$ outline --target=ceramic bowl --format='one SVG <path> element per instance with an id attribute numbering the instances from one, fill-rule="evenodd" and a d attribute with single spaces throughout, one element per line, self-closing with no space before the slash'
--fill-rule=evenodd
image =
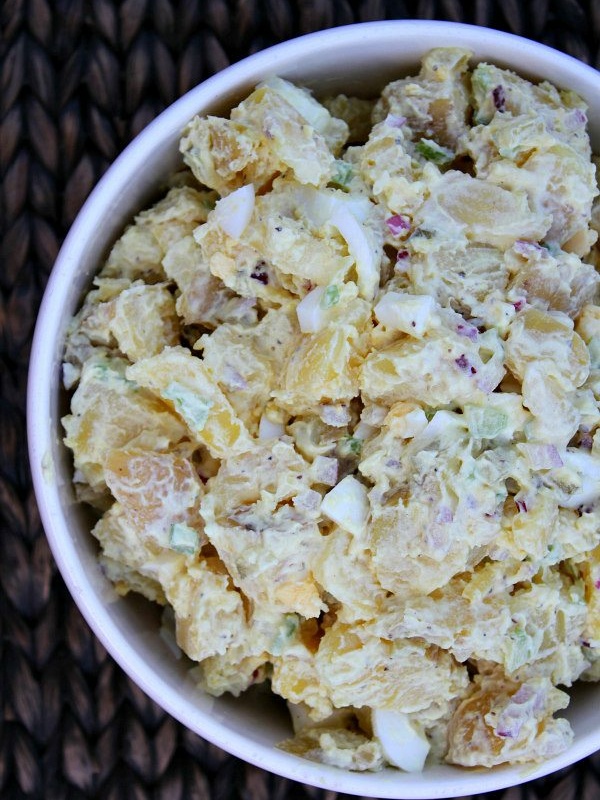
<path id="1" fill-rule="evenodd" d="M 85 619 L 110 653 L 135 682 L 165 710 L 201 736 L 242 759 L 290 779 L 339 792 L 382 798 L 446 798 L 487 792 L 533 779 L 564 767 L 600 749 L 600 685 L 586 684 L 576 690 L 567 713 L 576 734 L 570 750 L 540 765 L 473 770 L 445 765 L 427 767 L 421 775 L 390 769 L 376 773 L 354 773 L 308 761 L 275 748 L 276 743 L 290 735 L 290 725 L 281 703 L 260 690 L 235 699 L 230 697 L 212 698 L 198 690 L 189 676 L 186 659 L 178 659 L 160 636 L 157 610 L 139 597 L 119 598 L 99 568 L 88 514 L 75 500 L 71 486 L 72 464 L 63 442 L 60 421 L 67 401 L 61 388 L 61 361 L 66 327 L 115 238 L 180 161 L 177 141 L 186 122 L 196 114 L 225 112 L 264 78 L 274 73 L 312 88 L 317 95 L 342 92 L 370 97 L 391 80 L 414 72 L 423 54 L 434 46 L 465 46 L 473 52 L 475 61 L 487 60 L 534 79 L 548 79 L 556 85 L 575 90 L 588 101 L 591 137 L 600 150 L 600 73 L 574 59 L 539 44 L 501 32 L 459 24 L 429 21 L 387 21 L 340 27 L 294 39 L 251 56 L 213 76 L 178 100 L 150 124 L 122 153 L 89 196 L 64 243 L 50 277 L 39 314 L 31 357 L 28 405 L 28 428 L 31 468 L 43 524 L 60 571 Z"/>

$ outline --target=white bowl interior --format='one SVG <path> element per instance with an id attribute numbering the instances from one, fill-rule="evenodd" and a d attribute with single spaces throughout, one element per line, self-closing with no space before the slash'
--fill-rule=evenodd
<path id="1" fill-rule="evenodd" d="M 28 429 L 31 467 L 43 524 L 61 573 L 85 618 L 111 654 L 140 687 L 181 722 L 215 744 L 259 766 L 298 781 L 346 793 L 385 798 L 432 798 L 455 797 L 493 790 L 538 777 L 565 766 L 600 748 L 599 704 L 600 688 L 589 684 L 576 690 L 567 714 L 576 732 L 575 743 L 567 753 L 536 767 L 468 771 L 442 764 L 417 776 L 390 770 L 372 774 L 358 774 L 316 764 L 280 751 L 273 746 L 291 731 L 281 704 L 260 688 L 238 699 L 207 697 L 189 679 L 186 659 L 177 659 L 158 635 L 158 611 L 141 598 L 119 598 L 97 566 L 95 543 L 89 533 L 89 516 L 75 501 L 71 488 L 71 460 L 61 441 L 60 415 L 65 412 L 60 366 L 66 326 L 112 243 L 132 216 L 146 204 L 179 162 L 177 146 L 181 128 L 195 113 L 224 112 L 265 76 L 277 74 L 311 87 L 317 95 L 339 92 L 373 95 L 390 80 L 411 73 L 425 51 L 435 46 L 466 46 L 473 51 L 475 61 L 488 60 L 535 79 L 548 79 L 561 87 L 577 90 L 590 104 L 589 120 L 593 141 L 600 146 L 600 74 L 571 58 L 542 46 L 510 35 L 471 26 L 429 21 L 388 21 L 337 28 L 293 40 L 257 54 L 221 72 L 184 96 L 147 127 L 116 161 L 87 200 L 61 250 L 48 285 L 38 319 L 31 358 L 28 403 Z"/>

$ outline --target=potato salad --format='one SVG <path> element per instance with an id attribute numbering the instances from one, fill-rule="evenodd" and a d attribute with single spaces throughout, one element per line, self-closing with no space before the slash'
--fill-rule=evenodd
<path id="1" fill-rule="evenodd" d="M 568 748 L 574 733 L 562 714 L 574 681 L 600 679 L 600 320 L 596 241 L 600 224 L 595 165 L 586 128 L 586 104 L 572 92 L 473 59 L 463 48 L 437 48 L 426 54 L 417 75 L 390 82 L 375 100 L 341 95 L 316 100 L 310 92 L 276 76 L 265 80 L 225 117 L 195 117 L 181 134 L 182 165 L 152 206 L 138 214 L 115 243 L 69 329 L 63 368 L 71 406 L 63 421 L 66 444 L 73 454 L 76 495 L 95 509 L 100 566 L 121 596 L 134 591 L 164 607 L 162 636 L 173 637 L 202 689 L 213 695 L 238 694 L 263 681 L 289 706 L 294 733 L 279 746 L 292 753 L 349 770 L 419 769 L 436 760 L 471 768 L 545 760 Z"/>

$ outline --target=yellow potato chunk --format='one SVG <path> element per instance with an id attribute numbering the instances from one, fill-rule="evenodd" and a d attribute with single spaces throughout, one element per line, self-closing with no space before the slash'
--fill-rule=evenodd
<path id="1" fill-rule="evenodd" d="M 200 661 L 211 656 L 222 653 L 241 636 L 245 625 L 245 615 L 242 597 L 231 585 L 230 578 L 216 559 L 206 559 L 189 566 L 185 574 L 165 586 L 165 594 L 175 613 L 177 643 L 190 658 Z"/>
<path id="2" fill-rule="evenodd" d="M 201 361 L 183 347 L 164 348 L 159 355 L 143 359 L 128 369 L 128 377 L 157 395 L 182 419 L 194 441 L 206 445 L 213 456 L 220 458 L 230 454 L 244 452 L 252 447 L 252 440 L 245 427 L 218 386 L 214 378 Z"/>
<path id="3" fill-rule="evenodd" d="M 273 393 L 273 397 L 285 408 L 296 414 L 313 409 L 322 403 L 347 402 L 358 394 L 358 380 L 361 348 L 359 336 L 355 327 L 350 325 L 338 324 L 312 335 L 304 335 L 299 345 L 288 361 L 279 386 Z"/>
<path id="4" fill-rule="evenodd" d="M 360 771 L 371 770 L 375 771 L 382 768 L 385 763 L 381 746 L 377 740 L 371 739 L 363 734 L 341 728 L 319 727 L 305 730 L 292 739 L 286 740 L 278 745 L 282 750 L 321 763 L 347 770 Z"/>
<path id="5" fill-rule="evenodd" d="M 320 558 L 322 539 L 317 522 L 320 495 L 309 487 L 312 480 L 307 462 L 297 454 L 289 441 L 280 440 L 274 444 L 257 445 L 253 451 L 224 461 L 217 475 L 208 482 L 209 490 L 202 501 L 201 510 L 207 536 L 226 565 L 236 585 L 256 604 L 283 612 L 297 612 L 306 617 L 317 617 L 324 606 L 312 571 Z"/>
<path id="6" fill-rule="evenodd" d="M 316 720 L 326 719 L 331 714 L 333 706 L 327 689 L 320 680 L 314 652 L 300 643 L 287 650 L 280 656 L 272 657 L 273 668 L 272 679 L 273 690 L 282 697 L 295 704 L 305 703 L 311 719 Z"/>
<path id="7" fill-rule="evenodd" d="M 113 302 L 114 310 L 110 324 L 110 329 L 118 344 L 119 349 L 132 361 L 157 354 L 166 346 L 173 346 L 179 342 L 179 324 L 173 296 L 164 285 L 157 284 L 153 285 L 139 284 L 131 287 L 121 292 Z"/>
<path id="8" fill-rule="evenodd" d="M 194 348 L 202 350 L 204 363 L 209 371 L 215 376 L 219 385 L 238 415 L 252 435 L 257 435 L 260 420 L 271 397 L 271 392 L 279 382 L 280 375 L 286 364 L 289 356 L 300 337 L 295 317 L 283 310 L 270 309 L 260 322 L 254 326 L 223 323 L 209 335 L 203 335 Z"/>
<path id="9" fill-rule="evenodd" d="M 186 556 L 171 549 L 161 547 L 154 536 L 147 536 L 144 527 L 139 525 L 117 500 L 96 524 L 92 530 L 102 549 L 101 558 L 111 574 L 118 576 L 118 591 L 124 595 L 129 591 L 140 591 L 148 597 L 148 590 L 160 603 L 165 603 L 164 587 L 181 576 L 185 572 L 187 560 Z M 119 570 L 119 564 L 124 568 Z"/>
<path id="10" fill-rule="evenodd" d="M 248 324 L 256 322 L 257 316 L 254 300 L 238 296 L 219 279 L 211 273 L 208 261 L 203 257 L 202 250 L 190 234 L 179 240 L 168 249 L 162 263 L 167 276 L 176 282 L 180 293 L 176 300 L 176 311 L 186 324 L 200 324 L 209 328 L 216 328 L 220 323 L 237 321 Z"/>
<path id="11" fill-rule="evenodd" d="M 595 296 L 600 278 L 592 266 L 584 263 L 574 254 L 562 253 L 555 258 L 546 249 L 533 243 L 517 242 L 512 250 L 507 251 L 505 258 L 507 265 L 514 276 L 508 288 L 526 299 L 528 303 L 543 311 L 553 310 L 562 312 L 575 319 L 580 312 Z"/>
<path id="12" fill-rule="evenodd" d="M 347 531 L 337 528 L 325 537 L 322 555 L 315 569 L 315 577 L 321 586 L 340 603 L 338 618 L 345 622 L 353 622 L 361 619 L 365 620 L 374 618 L 385 604 L 386 593 L 376 580 L 371 563 L 371 553 Z"/>
<path id="13" fill-rule="evenodd" d="M 528 309 L 517 316 L 511 325 L 505 348 L 505 356 L 507 367 L 518 377 L 523 379 L 528 366 L 544 361 L 549 372 L 557 377 L 567 389 L 575 388 L 584 383 L 589 372 L 589 353 L 583 339 L 573 330 L 571 320 L 563 315 L 552 315 L 536 309 Z"/>
<path id="14" fill-rule="evenodd" d="M 467 130 L 466 126 L 469 98 L 467 75 L 468 63 L 471 54 L 466 48 L 433 48 L 424 57 L 419 75 L 391 82 L 385 87 L 374 111 L 374 118 L 377 122 L 389 113 L 405 118 L 416 140 L 423 137 L 432 138 L 440 144 L 455 149 L 459 136 Z"/>
<path id="15" fill-rule="evenodd" d="M 368 625 L 358 623 L 351 625 L 336 622 L 322 637 L 316 656 L 316 666 L 322 683 L 327 688 L 335 707 L 351 706 L 394 709 L 406 713 L 424 710 L 435 704 L 441 708 L 464 691 L 468 680 L 465 668 L 457 664 L 451 656 L 435 646 L 429 646 L 416 639 L 385 640 L 376 635 Z M 414 670 L 418 662 L 419 670 Z"/>
<path id="16" fill-rule="evenodd" d="M 457 236 L 462 233 L 470 242 L 504 248 L 510 247 L 517 239 L 541 240 L 550 226 L 550 219 L 542 213 L 535 213 L 530 210 L 525 193 L 505 189 L 498 185 L 450 170 L 434 187 L 431 196 L 415 215 L 415 223 L 420 226 L 435 225 L 437 235 Z"/>
<path id="17" fill-rule="evenodd" d="M 103 277 L 128 277 L 131 281 L 141 278 L 154 282 L 165 278 L 161 262 L 170 245 L 185 235 L 191 234 L 195 227 L 206 220 L 208 212 L 213 202 L 209 194 L 185 186 L 172 188 L 165 197 L 149 209 L 141 212 L 114 245 L 100 274 Z"/>
<path id="18" fill-rule="evenodd" d="M 469 695 L 460 703 L 451 720 L 449 728 L 449 748 L 447 760 L 452 763 L 470 767 L 479 766 L 489 767 L 507 762 L 519 763 L 548 758 L 566 750 L 574 736 L 566 719 L 553 719 L 553 713 L 567 705 L 568 697 L 565 693 L 553 687 L 548 679 L 539 679 L 520 684 L 503 676 L 501 670 L 492 673 L 476 676 Z"/>
<path id="19" fill-rule="evenodd" d="M 99 357 L 88 360 L 84 365 L 79 385 L 71 401 L 71 414 L 64 417 L 62 421 L 66 432 L 65 443 L 73 451 L 75 467 L 90 486 L 100 490 L 105 486 L 104 467 L 107 455 L 114 449 L 128 446 L 148 449 L 165 450 L 181 441 L 187 434 L 186 428 L 175 414 L 151 392 L 141 388 L 125 376 L 127 364 L 123 359 Z"/>
<path id="20" fill-rule="evenodd" d="M 232 110 L 229 120 L 209 116 L 205 118 L 195 117 L 186 128 L 180 146 L 184 159 L 200 182 L 224 195 L 245 184 L 252 183 L 258 188 L 265 186 L 278 174 L 290 173 L 301 183 L 323 185 L 333 176 L 334 158 L 325 139 L 281 93 L 267 86 L 258 88 L 238 106 Z"/>
<path id="21" fill-rule="evenodd" d="M 494 330 L 472 339 L 445 327 L 433 330 L 421 339 L 403 337 L 378 351 L 374 350 L 364 359 L 360 372 L 360 385 L 363 398 L 390 405 L 399 401 L 416 401 L 426 406 L 444 406 L 448 404 L 481 401 L 499 384 L 504 374 L 501 342 Z"/>
<path id="22" fill-rule="evenodd" d="M 137 528 L 144 530 L 144 535 L 164 547 L 169 547 L 172 526 L 178 523 L 193 526 L 198 534 L 196 546 L 198 550 L 204 539 L 199 513 L 199 503 L 203 490 L 202 484 L 190 460 L 175 453 L 159 453 L 138 449 L 116 449 L 109 453 L 105 462 L 105 479 L 113 495 L 123 506 L 126 514 L 131 518 Z"/>
<path id="23" fill-rule="evenodd" d="M 218 279 L 230 290 L 243 298 L 259 299 L 266 307 L 278 307 L 291 304 L 293 296 L 283 284 L 282 277 L 272 264 L 266 259 L 259 250 L 246 242 L 228 235 L 213 220 L 195 230 L 194 237 L 199 247 L 202 261 L 207 264 L 211 274 Z"/>

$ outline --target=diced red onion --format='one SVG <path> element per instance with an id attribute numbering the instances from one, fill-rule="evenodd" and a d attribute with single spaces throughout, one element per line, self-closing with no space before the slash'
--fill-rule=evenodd
<path id="1" fill-rule="evenodd" d="M 558 452 L 554 445 L 539 444 L 525 444 L 523 447 L 531 464 L 534 469 L 550 469 L 556 467 L 563 467 L 563 462 Z"/>
<path id="2" fill-rule="evenodd" d="M 536 252 L 544 251 L 546 249 L 537 243 L 525 240 L 516 240 L 513 247 L 514 251 L 519 254 L 525 256 L 529 256 Z"/>
<path id="3" fill-rule="evenodd" d="M 386 225 L 393 236 L 398 236 L 405 232 L 409 231 L 411 227 L 411 221 L 406 215 L 396 214 L 386 220 Z"/>
<path id="4" fill-rule="evenodd" d="M 312 477 L 315 482 L 331 486 L 336 485 L 338 474 L 338 462 L 335 458 L 318 455 L 314 459 L 311 471 Z"/>
<path id="5" fill-rule="evenodd" d="M 511 701 L 518 704 L 522 704 L 529 701 L 535 694 L 535 690 L 530 686 L 524 683 L 518 690 L 511 698 Z"/>
<path id="6" fill-rule="evenodd" d="M 327 405 L 322 405 L 320 408 L 320 417 L 325 424 L 335 427 L 342 427 L 350 421 L 350 416 L 349 411 L 345 406 Z"/>
<path id="7" fill-rule="evenodd" d="M 318 509 L 322 498 L 320 493 L 312 489 L 308 489 L 295 497 L 293 501 L 295 507 L 302 510 L 310 511 L 314 511 Z"/>
<path id="8" fill-rule="evenodd" d="M 386 116 L 385 122 L 388 126 L 396 128 L 400 128 L 404 126 L 407 120 L 405 116 L 395 115 L 390 113 Z"/>
<path id="9" fill-rule="evenodd" d="M 465 322 L 466 323 L 459 323 L 457 326 L 457 333 L 468 338 L 472 341 L 476 341 L 478 337 L 479 333 L 476 327 L 470 324 Z"/>
<path id="10" fill-rule="evenodd" d="M 452 510 L 447 506 L 443 505 L 439 507 L 438 514 L 436 518 L 436 522 L 443 523 L 449 523 L 453 521 L 454 516 Z"/>
<path id="11" fill-rule="evenodd" d="M 248 384 L 245 378 L 234 368 L 230 364 L 225 364 L 223 370 L 223 375 L 222 380 L 230 390 L 242 390 L 247 388 Z"/>
<path id="12" fill-rule="evenodd" d="M 504 89 L 502 85 L 498 85 L 493 89 L 492 94 L 493 102 L 496 109 L 501 113 L 505 111 L 506 97 Z"/>
<path id="13" fill-rule="evenodd" d="M 572 131 L 585 126 L 588 121 L 587 116 L 583 110 L 577 108 L 565 116 L 564 121 L 566 129 Z"/>
<path id="14" fill-rule="evenodd" d="M 467 507 L 471 510 L 477 509 L 479 504 L 478 502 L 474 496 L 469 494 L 466 499 Z"/>
<path id="15" fill-rule="evenodd" d="M 471 363 L 464 353 L 458 357 L 454 360 L 457 366 L 463 371 L 468 372 L 472 375 L 476 374 L 477 370 Z"/>

